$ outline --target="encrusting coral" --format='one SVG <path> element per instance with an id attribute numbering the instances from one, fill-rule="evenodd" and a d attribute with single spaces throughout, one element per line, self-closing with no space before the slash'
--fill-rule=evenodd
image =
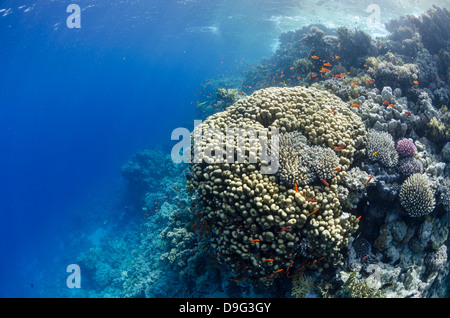
<path id="1" fill-rule="evenodd" d="M 321 270 L 340 263 L 342 259 L 341 250 L 347 245 L 349 237 L 359 227 L 356 217 L 343 211 L 339 200 L 338 185 L 355 157 L 364 155 L 366 132 L 360 118 L 348 109 L 348 105 L 332 94 L 312 88 L 296 87 L 292 88 L 270 88 L 257 91 L 245 98 L 238 101 L 223 112 L 212 115 L 194 130 L 193 135 L 206 137 L 196 141 L 193 149 L 204 149 L 202 157 L 191 164 L 192 182 L 198 194 L 197 199 L 204 208 L 201 222 L 206 222 L 211 230 L 209 238 L 213 251 L 221 263 L 229 265 L 235 273 L 245 274 L 248 279 L 269 286 L 276 277 L 284 273 L 289 276 L 289 270 L 300 267 Z M 225 151 L 225 145 L 237 144 L 233 136 L 225 135 L 228 129 L 252 129 L 260 134 L 271 132 L 276 128 L 281 132 L 281 138 L 296 136 L 297 140 L 286 139 L 284 145 L 310 147 L 323 154 L 326 158 L 319 157 L 313 172 L 319 175 L 316 180 L 305 179 L 304 184 L 286 185 L 278 174 L 261 174 L 261 168 L 267 167 L 268 163 L 261 155 L 261 146 L 251 147 L 249 142 L 244 143 L 244 149 L 235 149 L 233 155 Z M 241 153 L 257 159 L 252 162 L 247 158 L 243 163 L 233 158 Z M 300 249 L 306 239 L 309 249 L 303 252 L 307 257 L 300 256 Z"/>

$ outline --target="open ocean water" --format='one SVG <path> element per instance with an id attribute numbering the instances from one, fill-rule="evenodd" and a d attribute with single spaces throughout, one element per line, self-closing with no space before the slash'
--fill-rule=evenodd
<path id="1" fill-rule="evenodd" d="M 399 0 L 395 1 L 209 0 L 0 1 L 0 228 L 0 298 L 133 297 L 392 297 L 449 298 L 448 219 L 450 204 L 450 122 L 448 110 L 450 103 L 450 6 L 448 1 Z M 254 191 L 239 205 L 214 192 L 204 192 L 209 177 L 197 177 L 195 171 L 210 172 L 206 166 L 173 162 L 170 155 L 180 136 L 171 137 L 176 127 L 193 131 L 194 123 L 221 112 L 260 89 L 276 88 L 309 87 L 335 94 L 360 121 L 365 134 L 377 136 L 365 139 L 360 156 L 348 164 L 338 158 L 335 174 L 347 172 L 348 179 L 316 178 L 308 186 L 327 188 L 341 200 L 333 217 L 347 215 L 348 225 L 335 240 L 345 239 L 339 248 L 311 238 L 315 228 L 326 227 L 319 211 L 301 212 L 302 198 L 291 222 L 280 212 L 276 217 L 249 216 L 258 196 Z M 294 189 L 277 173 L 273 187 L 295 196 Z M 421 174 L 425 180 L 408 193 L 406 183 L 413 174 Z M 235 206 L 233 217 L 221 216 L 222 203 Z M 302 213 L 320 223 L 298 224 Z M 398 159 L 374 159 L 394 146 L 390 156 Z M 322 143 L 338 155 L 344 146 Z M 411 203 L 407 196 L 425 198 Z M 234 170 L 236 183 L 243 175 Z M 312 144 L 322 144 L 309 135 Z"/>

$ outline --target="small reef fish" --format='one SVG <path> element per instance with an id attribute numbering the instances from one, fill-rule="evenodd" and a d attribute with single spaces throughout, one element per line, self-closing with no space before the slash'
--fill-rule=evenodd
<path id="1" fill-rule="evenodd" d="M 388 105 L 389 103 L 389 101 L 385 101 L 384 100 L 383 105 Z"/>
<path id="2" fill-rule="evenodd" d="M 392 104 L 387 105 L 390 107 L 394 107 L 395 105 L 391 103 Z"/>
<path id="3" fill-rule="evenodd" d="M 413 81 L 414 84 L 418 85 L 420 83 L 417 81 Z"/>
<path id="4" fill-rule="evenodd" d="M 346 74 L 347 73 L 342 73 L 341 72 L 340 77 L 344 77 Z"/>
<path id="5" fill-rule="evenodd" d="M 323 64 L 325 65 L 323 66 L 331 67 L 332 65 L 328 62 Z"/>
<path id="6" fill-rule="evenodd" d="M 369 254 L 368 254 L 358 263 L 361 263 L 365 261 L 369 256 Z"/>
<path id="7" fill-rule="evenodd" d="M 309 216 L 317 212 L 318 210 L 319 212 L 319 209 L 315 209 L 314 211 L 307 215 Z"/>
<path id="8" fill-rule="evenodd" d="M 272 274 L 275 274 L 283 271 L 283 269 L 280 269 L 276 271 Z"/>
<path id="9" fill-rule="evenodd" d="M 331 108 L 331 113 L 333 113 L 333 115 L 337 115 L 336 114 L 335 110 Z"/>
<path id="10" fill-rule="evenodd" d="M 336 172 L 340 170 L 341 168 L 342 167 L 338 167 L 334 169 L 333 168 L 332 172 Z"/>
<path id="11" fill-rule="evenodd" d="M 322 67 L 322 69 L 318 72 L 323 73 L 330 72 L 330 70 L 326 68 Z"/>
<path id="12" fill-rule="evenodd" d="M 366 189 L 368 185 L 368 184 L 371 180 L 373 177 L 374 176 L 370 176 L 367 181 L 366 184 Z"/>
<path id="13" fill-rule="evenodd" d="M 311 56 L 311 58 L 315 59 L 319 59 L 319 57 L 317 56 Z"/>
<path id="14" fill-rule="evenodd" d="M 272 259 L 265 259 L 264 262 L 270 262 L 268 261 L 272 262 L 275 260 Z"/>
<path id="15" fill-rule="evenodd" d="M 335 145 L 334 149 L 335 151 L 339 151 L 343 149 L 345 146 L 345 144 L 340 145 L 342 146 L 336 147 Z"/>
<path id="16" fill-rule="evenodd" d="M 375 79 L 371 79 L 366 81 L 366 85 L 369 85 L 374 83 L 375 81 Z"/>
<path id="17" fill-rule="evenodd" d="M 359 221 L 361 218 L 361 216 L 360 216 L 354 221 L 355 223 L 359 222 Z"/>
<path id="18" fill-rule="evenodd" d="M 307 201 L 312 202 L 317 202 L 317 200 L 307 197 L 306 194 L 304 196 Z"/>
<path id="19" fill-rule="evenodd" d="M 279 231 L 275 233 L 283 233 L 281 232 L 286 231 L 292 228 L 292 226 L 288 226 L 283 228 Z"/>
<path id="20" fill-rule="evenodd" d="M 378 154 L 378 151 L 377 151 L 373 153 L 373 157 L 374 156 Z"/>
<path id="21" fill-rule="evenodd" d="M 351 86 L 357 85 L 359 83 L 355 82 L 354 83 L 353 82 Z"/>
<path id="22" fill-rule="evenodd" d="M 359 105 L 354 103 L 353 106 L 357 108 L 361 108 L 360 107 Z"/>
<path id="23" fill-rule="evenodd" d="M 291 68 L 290 66 L 290 70 L 293 70 L 294 69 L 293 65 Z"/>
<path id="24" fill-rule="evenodd" d="M 335 59 L 340 59 L 340 56 L 335 56 Z"/>
<path id="25" fill-rule="evenodd" d="M 320 178 L 320 181 L 330 189 L 330 187 L 327 181 L 322 178 Z"/>
<path id="26" fill-rule="evenodd" d="M 257 239 L 255 239 L 250 242 L 252 243 L 258 242 L 261 240 Z"/>
<path id="27" fill-rule="evenodd" d="M 409 116 L 413 115 L 408 111 L 405 111 L 405 115 L 406 114 Z"/>

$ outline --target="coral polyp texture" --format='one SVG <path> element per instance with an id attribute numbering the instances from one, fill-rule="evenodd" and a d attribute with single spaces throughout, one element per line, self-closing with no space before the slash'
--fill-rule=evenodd
<path id="1" fill-rule="evenodd" d="M 210 116 L 194 130 L 193 135 L 198 137 L 201 133 L 204 138 L 197 139 L 193 149 L 203 149 L 205 153 L 214 154 L 215 158 L 205 155 L 191 164 L 191 181 L 197 192 L 197 200 L 204 210 L 200 221 L 212 229 L 208 239 L 217 259 L 223 264 L 227 264 L 236 275 L 244 272 L 249 281 L 269 286 L 280 275 L 292 275 L 295 269 L 313 268 L 319 271 L 342 263 L 342 249 L 347 246 L 348 240 L 359 226 L 355 216 L 343 211 L 338 188 L 355 157 L 365 155 L 366 131 L 360 118 L 350 110 L 348 105 L 333 94 L 312 88 L 294 87 L 290 88 L 269 88 L 257 91 L 249 96 L 238 101 L 224 111 Z M 233 154 L 225 151 L 227 144 L 235 144 L 235 139 L 226 134 L 227 129 L 250 129 L 278 139 L 280 169 L 274 174 L 263 174 L 260 170 L 268 165 L 267 159 L 261 157 L 261 146 L 251 147 L 249 142 L 243 143 L 244 149 L 235 149 Z M 245 154 L 255 160 L 236 161 L 238 154 Z M 280 133 L 278 137 L 273 134 L 276 128 Z M 216 156 L 222 153 L 223 159 Z"/>
<path id="2" fill-rule="evenodd" d="M 396 148 L 399 155 L 399 156 L 403 157 L 414 156 L 416 153 L 416 148 L 413 141 L 409 139 L 405 138 L 403 138 L 397 142 Z"/>
<path id="3" fill-rule="evenodd" d="M 383 165 L 387 167 L 392 167 L 396 165 L 398 161 L 398 154 L 392 137 L 389 133 L 373 129 L 369 129 L 367 136 L 367 154 L 372 161 L 378 161 Z"/>
<path id="4" fill-rule="evenodd" d="M 434 191 L 430 189 L 430 184 L 428 179 L 425 175 L 416 173 L 407 178 L 402 185 L 399 195 L 400 202 L 407 212 L 409 216 L 414 217 L 420 217 L 426 215 L 430 213 L 434 210 L 435 204 Z"/>

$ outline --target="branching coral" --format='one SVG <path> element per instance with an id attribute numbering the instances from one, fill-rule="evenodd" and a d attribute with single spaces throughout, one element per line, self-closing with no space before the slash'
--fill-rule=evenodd
<path id="1" fill-rule="evenodd" d="M 399 195 L 400 202 L 407 212 L 409 216 L 414 217 L 420 217 L 426 215 L 430 213 L 434 210 L 435 204 L 434 191 L 430 187 L 428 178 L 422 174 L 413 174 L 405 180 L 401 187 Z"/>
<path id="2" fill-rule="evenodd" d="M 279 141 L 280 175 L 280 179 L 290 187 L 294 187 L 295 184 L 303 186 L 321 178 L 325 180 L 330 180 L 337 175 L 335 169 L 339 167 L 340 160 L 333 150 L 317 146 L 311 146 L 305 137 L 300 132 L 296 132 L 285 133 L 281 135 Z"/>
<path id="3" fill-rule="evenodd" d="M 388 133 L 379 131 L 373 129 L 369 129 L 367 136 L 367 154 L 370 160 L 374 161 L 378 161 L 382 164 L 387 167 L 392 167 L 396 165 L 398 161 L 398 156 L 392 136 Z"/>

